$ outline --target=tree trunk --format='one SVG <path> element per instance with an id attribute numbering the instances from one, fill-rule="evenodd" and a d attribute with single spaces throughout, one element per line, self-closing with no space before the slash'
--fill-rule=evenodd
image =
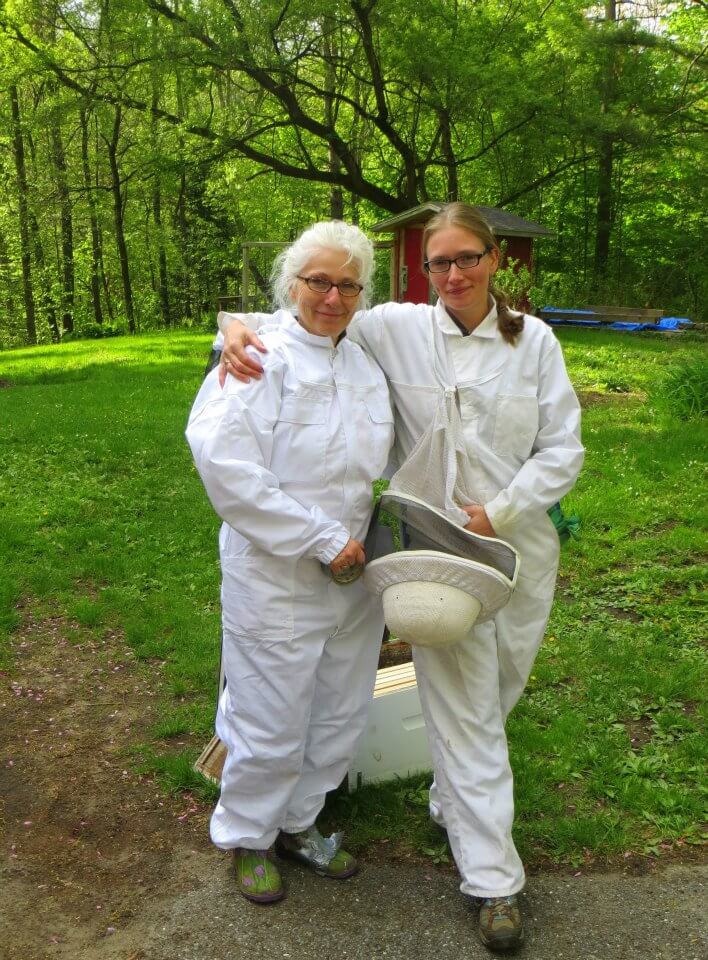
<path id="1" fill-rule="evenodd" d="M 609 256 L 613 224 L 613 172 L 615 136 L 611 131 L 604 131 L 600 136 L 598 152 L 598 181 L 596 215 L 596 231 L 594 265 L 595 285 L 599 291 L 607 285 Z M 604 66 L 604 72 L 601 78 L 601 113 L 604 118 L 610 111 L 616 96 L 616 49 L 610 44 L 607 49 Z M 614 24 L 617 20 L 616 0 L 605 0 L 605 20 Z"/>
<path id="2" fill-rule="evenodd" d="M 447 202 L 457 201 L 459 190 L 458 171 L 457 164 L 453 148 L 449 113 L 447 109 L 443 109 L 439 113 L 442 147 L 442 151 L 446 162 L 447 178 Z"/>
<path id="3" fill-rule="evenodd" d="M 16 171 L 21 248 L 21 259 L 27 340 L 31 343 L 36 343 L 37 339 L 34 296 L 32 284 L 28 205 L 28 191 L 25 162 L 24 145 L 21 128 L 19 102 L 17 88 L 14 84 L 9 87 L 13 132 L 13 151 Z"/>
<path id="4" fill-rule="evenodd" d="M 607 277 L 611 236 L 612 230 L 612 184 L 614 153 L 614 137 L 610 134 L 603 134 L 600 141 L 598 168 L 598 185 L 596 217 L 595 266 L 595 276 L 597 284 L 603 284 Z"/>
<path id="5" fill-rule="evenodd" d="M 64 147 L 60 128 L 57 122 L 53 121 L 51 127 L 52 156 L 55 169 L 57 189 L 60 209 L 62 268 L 62 324 L 63 332 L 72 332 L 74 328 L 74 309 L 75 285 L 73 227 L 71 200 L 67 180 L 67 168 Z"/>
<path id="6" fill-rule="evenodd" d="M 157 237 L 158 257 L 158 293 L 163 324 L 168 328 L 172 322 L 169 298 L 167 259 L 161 212 L 162 197 L 161 192 L 160 131 L 155 114 L 159 105 L 160 93 L 158 66 L 160 59 L 157 44 L 159 28 L 157 15 L 154 11 L 151 15 L 151 33 L 153 40 L 153 65 L 151 73 L 151 82 L 152 92 L 151 103 L 152 111 L 150 121 L 152 143 L 156 159 L 154 166 L 152 194 L 152 213 Z"/>
<path id="7" fill-rule="evenodd" d="M 172 322 L 169 299 L 167 259 L 164 241 L 164 236 L 161 217 L 161 194 L 159 177 L 157 173 L 153 189 L 153 217 L 158 238 L 158 289 L 162 318 L 165 326 L 170 326 Z"/>
<path id="8" fill-rule="evenodd" d="M 118 147 L 122 117 L 122 108 L 118 105 L 115 110 L 112 134 L 110 141 L 106 141 L 107 145 L 111 178 L 111 189 L 113 201 L 114 221 L 124 297 L 125 310 L 130 332 L 134 334 L 136 330 L 127 246 L 124 231 L 124 204 L 121 192 L 121 184 L 118 160 Z"/>
<path id="9" fill-rule="evenodd" d="M 88 120 L 86 109 L 82 108 L 80 112 L 81 134 L 81 148 L 82 170 L 84 186 L 89 215 L 91 239 L 91 271 L 90 284 L 94 316 L 96 323 L 102 326 L 103 316 L 101 301 L 102 264 L 101 240 L 100 235 L 90 168 L 88 142 Z"/>
<path id="10" fill-rule="evenodd" d="M 324 45 L 326 58 L 326 67 L 324 105 L 324 121 L 327 126 L 334 130 L 336 126 L 336 116 L 334 108 L 334 97 L 336 82 L 335 66 L 334 65 L 337 52 L 335 43 L 333 39 L 334 34 L 328 28 L 325 32 Z M 340 220 L 344 218 L 344 199 L 342 187 L 334 184 L 330 188 L 330 218 L 334 220 Z M 331 143 L 328 148 L 328 163 L 330 172 L 335 175 L 340 171 L 340 162 Z M 328 26 L 328 17 L 325 22 Z"/>
<path id="11" fill-rule="evenodd" d="M 184 164 L 184 139 L 181 133 L 178 133 L 179 156 L 181 161 L 179 191 L 175 211 L 175 222 L 180 237 L 181 255 L 182 261 L 179 272 L 179 294 L 180 302 L 179 307 L 186 318 L 192 319 L 193 315 L 192 304 L 191 273 L 191 263 L 189 227 L 186 208 L 187 186 Z M 184 106 L 180 74 L 178 70 L 175 77 L 175 90 L 179 116 L 184 116 Z"/>
<path id="12" fill-rule="evenodd" d="M 342 188 L 339 186 L 332 186 L 330 190 L 330 218 L 334 220 L 340 220 L 344 219 L 344 197 Z M 334 174 L 339 170 L 339 161 L 330 145 L 329 151 L 330 163 L 330 169 Z"/>
<path id="13" fill-rule="evenodd" d="M 10 320 L 14 320 L 16 311 L 14 298 L 13 294 L 12 279 L 10 272 L 10 258 L 6 236 L 0 228 L 0 279 L 4 282 L 5 290 L 5 307 L 7 315 Z"/>
<path id="14" fill-rule="evenodd" d="M 33 211 L 29 210 L 28 216 L 34 254 L 40 277 L 40 286 L 47 291 L 45 297 L 43 308 L 46 312 L 47 320 L 52 331 L 52 337 L 55 342 L 59 342 L 61 337 L 55 301 L 49 274 L 54 271 L 47 271 L 46 260 L 39 225 Z"/>
<path id="15" fill-rule="evenodd" d="M 159 159 L 155 166 L 153 177 L 152 202 L 152 213 L 157 237 L 158 257 L 158 291 L 163 324 L 168 328 L 172 323 L 169 299 L 167 261 L 161 213 L 161 178 Z M 157 149 L 158 139 L 157 124 L 153 116 L 151 121 L 153 146 Z M 153 91 L 153 106 L 157 107 L 158 100 L 156 91 Z"/>

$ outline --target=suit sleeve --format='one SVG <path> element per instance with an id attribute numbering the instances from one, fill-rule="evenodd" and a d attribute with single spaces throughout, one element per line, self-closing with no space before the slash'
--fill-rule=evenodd
<path id="1" fill-rule="evenodd" d="M 348 543 L 349 534 L 342 524 L 329 518 L 316 506 L 307 508 L 281 490 L 278 478 L 270 469 L 274 429 L 278 419 L 284 366 L 270 353 L 263 377 L 246 385 L 229 377 L 223 391 L 219 388 L 216 371 L 208 376 L 198 395 L 188 421 L 186 436 L 197 468 L 209 498 L 218 515 L 259 549 L 276 556 L 297 559 L 307 557 L 329 564 Z"/>
<path id="2" fill-rule="evenodd" d="M 280 324 L 282 317 L 282 311 L 277 311 L 273 313 L 262 313 L 258 312 L 250 313 L 232 313 L 220 311 L 217 316 L 217 321 L 220 332 L 223 335 L 232 322 L 238 320 L 252 331 L 257 332 L 265 327 L 274 327 Z"/>

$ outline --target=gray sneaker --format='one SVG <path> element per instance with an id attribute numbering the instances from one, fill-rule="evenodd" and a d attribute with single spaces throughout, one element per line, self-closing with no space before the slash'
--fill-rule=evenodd
<path id="1" fill-rule="evenodd" d="M 514 950 L 523 942 L 524 936 L 522 920 L 517 895 L 482 899 L 477 897 L 480 906 L 479 913 L 479 932 L 482 942 L 489 950 L 502 952 Z"/>

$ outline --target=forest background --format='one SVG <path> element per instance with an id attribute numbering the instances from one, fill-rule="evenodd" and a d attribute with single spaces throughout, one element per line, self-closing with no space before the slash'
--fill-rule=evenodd
<path id="1" fill-rule="evenodd" d="M 287 241 L 316 218 L 343 217 L 367 226 L 426 200 L 460 199 L 505 209 L 548 226 L 555 234 L 536 242 L 532 303 L 571 307 L 590 302 L 664 308 L 666 313 L 703 320 L 707 276 L 703 236 L 707 3 L 558 0 L 431 0 L 416 5 L 393 0 L 0 0 L 0 347 L 181 325 L 212 325 L 218 296 L 239 294 L 243 241 Z M 265 278 L 268 263 L 255 263 Z"/>

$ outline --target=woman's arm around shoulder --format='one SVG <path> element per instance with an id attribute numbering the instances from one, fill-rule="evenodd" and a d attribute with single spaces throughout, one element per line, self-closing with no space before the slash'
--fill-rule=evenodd
<path id="1" fill-rule="evenodd" d="M 356 313 L 347 329 L 347 337 L 364 348 L 379 364 L 387 375 L 395 379 L 398 362 L 403 353 L 409 353 L 415 344 L 428 341 L 423 335 L 433 320 L 433 307 L 427 304 L 419 304 L 387 302 Z"/>
<path id="2" fill-rule="evenodd" d="M 282 309 L 271 313 L 231 313 L 220 311 L 217 316 L 217 321 L 224 340 L 219 369 L 219 381 L 223 386 L 228 373 L 245 384 L 251 379 L 259 379 L 263 372 L 263 368 L 257 353 L 265 354 L 268 348 L 263 338 L 264 331 L 277 330 L 287 314 Z M 248 351 L 248 347 L 255 348 Z"/>

